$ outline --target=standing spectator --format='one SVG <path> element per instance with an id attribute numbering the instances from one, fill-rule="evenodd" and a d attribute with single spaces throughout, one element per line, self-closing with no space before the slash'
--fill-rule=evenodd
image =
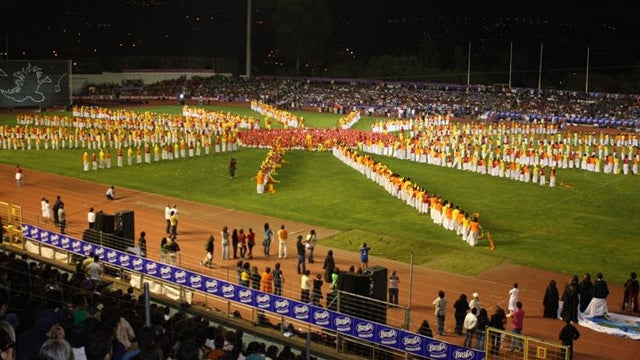
<path id="1" fill-rule="evenodd" d="M 486 328 L 489 324 L 489 319 L 487 311 L 485 308 L 481 308 L 478 313 L 477 320 L 478 320 L 476 330 L 476 349 L 482 351 L 484 350 L 485 339 L 486 335 Z"/>
<path id="2" fill-rule="evenodd" d="M 474 337 L 477 325 L 477 309 L 474 307 L 472 307 L 465 317 L 464 321 L 463 326 L 466 331 L 466 334 L 463 346 L 467 348 L 472 348 L 472 341 Z"/>
<path id="3" fill-rule="evenodd" d="M 244 260 L 246 257 L 247 252 L 246 235 L 243 228 L 241 228 L 238 232 L 237 238 L 238 238 L 237 242 L 237 246 L 240 253 L 240 258 Z"/>
<path id="4" fill-rule="evenodd" d="M 310 301 L 310 292 L 312 288 L 312 285 L 310 277 L 310 272 L 309 270 L 305 270 L 301 277 L 301 296 L 300 301 L 303 303 L 309 303 Z"/>
<path id="5" fill-rule="evenodd" d="M 479 299 L 479 295 L 476 291 L 472 294 L 472 298 L 469 302 L 469 307 L 472 308 L 476 308 L 476 315 L 480 313 L 479 312 L 481 308 L 481 303 Z"/>
<path id="6" fill-rule="evenodd" d="M 389 278 L 388 288 L 389 296 L 388 302 L 393 305 L 398 305 L 399 289 L 399 283 L 400 281 L 396 271 L 394 270 L 393 270 Z"/>
<path id="7" fill-rule="evenodd" d="M 47 225 L 51 219 L 51 208 L 49 202 L 49 200 L 43 197 L 41 201 L 41 207 L 43 222 Z"/>
<path id="8" fill-rule="evenodd" d="M 636 272 L 631 272 L 630 277 L 624 284 L 624 297 L 622 306 L 622 310 L 629 309 L 635 314 L 638 310 L 638 297 L 640 289 L 640 285 L 638 281 Z"/>
<path id="9" fill-rule="evenodd" d="M 609 294 L 609 291 L 607 283 L 603 278 L 603 274 L 599 272 L 596 276 L 596 280 L 594 283 L 594 287 L 593 298 L 589 306 L 586 311 L 589 317 L 601 316 L 605 315 L 608 311 L 606 300 Z"/>
<path id="10" fill-rule="evenodd" d="M 333 251 L 329 250 L 326 257 L 325 258 L 323 266 L 324 274 L 324 278 L 325 282 L 330 283 L 332 283 L 332 278 L 333 272 L 335 268 L 335 262 L 333 256 Z"/>
<path id="11" fill-rule="evenodd" d="M 434 313 L 437 319 L 438 333 L 441 337 L 444 333 L 445 320 L 446 308 L 447 300 L 446 300 L 444 291 L 440 290 L 437 298 L 433 302 L 435 309 Z"/>
<path id="12" fill-rule="evenodd" d="M 107 190 L 105 194 L 107 200 L 114 200 L 115 196 L 115 190 L 114 186 L 110 186 Z"/>
<path id="13" fill-rule="evenodd" d="M 59 226 L 59 222 L 58 211 L 60 207 L 63 203 L 59 194 L 56 198 L 56 201 L 54 202 L 53 209 L 54 224 L 55 226 Z"/>
<path id="14" fill-rule="evenodd" d="M 579 287 L 578 278 L 575 274 L 571 281 L 565 287 L 562 298 L 563 302 L 563 318 L 566 322 L 566 320 L 577 322 L 578 320 L 579 294 Z"/>
<path id="15" fill-rule="evenodd" d="M 169 224 L 174 227 L 174 235 L 177 235 L 177 228 L 179 221 L 179 212 L 177 208 L 177 204 L 173 204 L 170 210 L 171 211 L 174 213 L 175 217 L 172 221 L 171 217 L 170 220 L 173 222 Z"/>
<path id="16" fill-rule="evenodd" d="M 273 272 L 273 276 L 274 294 L 278 295 L 282 295 L 282 287 L 285 281 L 283 274 L 283 273 L 280 268 L 280 263 L 276 263 Z"/>
<path id="17" fill-rule="evenodd" d="M 241 285 L 246 287 L 250 287 L 251 279 L 250 263 L 248 262 L 244 262 L 242 266 L 241 274 L 240 275 L 240 279 Z"/>
<path id="18" fill-rule="evenodd" d="M 498 305 L 496 305 L 494 312 L 491 317 L 489 322 L 489 326 L 496 329 L 501 330 L 505 330 L 505 326 L 507 321 L 506 315 L 503 309 Z M 497 355 L 501 346 L 502 335 L 495 333 L 493 333 L 490 339 L 490 351 L 492 355 Z"/>
<path id="19" fill-rule="evenodd" d="M 166 263 L 167 262 L 168 248 L 169 242 L 168 244 L 168 239 L 165 237 L 164 236 L 161 240 L 160 245 L 160 258 L 162 263 Z"/>
<path id="20" fill-rule="evenodd" d="M 164 216 L 166 224 L 166 229 L 165 233 L 168 234 L 170 233 L 170 229 L 171 223 L 170 224 L 171 210 L 171 206 L 168 204 L 167 204 L 164 210 Z"/>
<path id="21" fill-rule="evenodd" d="M 508 317 L 512 318 L 511 329 L 513 334 L 521 335 L 523 330 L 523 323 L 525 315 L 524 311 L 522 309 L 522 304 L 519 300 L 516 304 L 516 309 L 509 313 Z M 519 351 L 523 351 L 523 341 L 521 337 L 511 336 L 510 351 L 513 351 L 517 349 Z"/>
<path id="22" fill-rule="evenodd" d="M 566 321 L 566 325 L 561 329 L 559 336 L 559 340 L 561 340 L 562 344 L 569 347 L 569 360 L 573 360 L 573 342 L 579 339 L 580 335 L 579 331 L 573 326 L 571 321 Z M 562 354 L 564 359 L 565 355 L 566 354 Z"/>
<path id="23" fill-rule="evenodd" d="M 261 291 L 267 293 L 272 293 L 273 291 L 273 275 L 270 267 L 266 267 L 265 270 L 261 275 L 260 288 Z"/>
<path id="24" fill-rule="evenodd" d="M 282 259 L 282 258 L 286 259 L 287 257 L 287 248 L 288 232 L 285 228 L 285 225 L 281 225 L 280 229 L 277 231 L 278 245 L 278 257 Z"/>
<path id="25" fill-rule="evenodd" d="M 232 179 L 235 177 L 235 172 L 237 167 L 237 163 L 234 157 L 231 157 L 229 164 L 229 174 Z"/>
<path id="26" fill-rule="evenodd" d="M 176 211 L 175 210 L 171 210 L 170 215 L 170 227 L 169 232 L 168 234 L 173 237 L 177 235 L 178 215 Z"/>
<path id="27" fill-rule="evenodd" d="M 204 258 L 200 263 L 200 264 L 208 267 L 212 267 L 213 266 L 214 244 L 214 236 L 210 235 L 206 243 L 205 248 L 206 253 Z"/>
<path id="28" fill-rule="evenodd" d="M 364 272 L 368 267 L 369 256 L 369 252 L 371 248 L 368 246 L 366 242 L 365 242 L 359 247 L 360 254 L 361 268 Z"/>
<path id="29" fill-rule="evenodd" d="M 250 278 L 251 284 L 251 288 L 254 290 L 260 290 L 261 286 L 261 276 L 256 265 L 251 268 Z"/>
<path id="30" fill-rule="evenodd" d="M 233 259 L 237 259 L 238 257 L 238 245 L 239 241 L 238 230 L 234 228 L 232 231 L 231 236 L 231 244 L 233 251 Z"/>
<path id="31" fill-rule="evenodd" d="M 518 283 L 514 283 L 512 289 L 508 292 L 509 296 L 508 305 L 508 309 L 510 312 L 514 310 L 515 310 L 517 302 L 519 301 L 519 294 Z"/>
<path id="32" fill-rule="evenodd" d="M 146 232 L 144 231 L 143 230 L 140 234 L 138 241 L 138 245 L 140 252 L 140 256 L 144 258 L 146 258 L 147 250 L 146 236 Z"/>
<path id="33" fill-rule="evenodd" d="M 593 296 L 593 285 L 590 274 L 586 273 L 579 287 L 580 299 L 580 312 L 585 312 L 587 308 L 590 303 Z"/>
<path id="34" fill-rule="evenodd" d="M 19 188 L 21 186 L 23 177 L 23 171 L 19 164 L 18 166 L 17 164 L 15 171 L 15 178 L 16 184 Z"/>
<path id="35" fill-rule="evenodd" d="M 322 275 L 318 273 L 314 279 L 312 284 L 313 288 L 312 293 L 312 303 L 317 306 L 320 306 L 320 300 L 323 299 L 322 288 L 323 282 Z"/>
<path id="36" fill-rule="evenodd" d="M 247 238 L 248 254 L 248 258 L 251 259 L 253 258 L 253 249 L 255 245 L 255 238 L 256 234 L 253 232 L 252 228 L 249 228 L 248 231 Z"/>
<path id="37" fill-rule="evenodd" d="M 264 223 L 263 244 L 264 255 L 269 257 L 270 249 L 270 245 L 272 241 L 273 237 L 273 232 L 270 228 L 269 223 Z"/>
<path id="38" fill-rule="evenodd" d="M 556 284 L 556 280 L 551 280 L 545 292 L 543 300 L 543 305 L 544 309 L 543 316 L 546 318 L 558 318 L 559 300 L 559 293 Z"/>
<path id="39" fill-rule="evenodd" d="M 58 213 L 58 221 L 61 235 L 62 234 L 66 234 L 66 227 L 67 223 L 66 216 L 66 212 L 64 208 L 64 204 L 62 202 L 59 206 L 57 213 Z"/>
<path id="40" fill-rule="evenodd" d="M 222 256 L 222 260 L 227 260 L 230 258 L 229 249 L 229 239 L 230 235 L 228 231 L 228 227 L 227 226 L 223 226 L 221 233 L 221 240 Z"/>
<path id="41" fill-rule="evenodd" d="M 454 304 L 453 306 L 455 310 L 454 314 L 455 318 L 455 333 L 458 335 L 462 335 L 462 331 L 464 320 L 469 309 L 469 305 L 468 303 L 466 294 L 461 294 L 458 300 Z"/>
<path id="42" fill-rule="evenodd" d="M 87 213 L 88 228 L 91 229 L 95 229 L 95 225 L 96 215 L 92 206 Z"/>
<path id="43" fill-rule="evenodd" d="M 308 250 L 308 260 L 309 264 L 314 263 L 314 250 L 317 243 L 317 237 L 316 232 L 313 228 L 308 235 L 307 233 L 307 235 L 305 239 L 305 245 Z"/>
<path id="44" fill-rule="evenodd" d="M 298 235 L 297 238 L 296 244 L 297 254 L 297 270 L 298 274 L 304 274 L 306 271 L 306 266 L 305 262 L 306 257 L 305 250 L 305 246 L 302 241 L 303 238 L 302 235 Z"/>
<path id="45" fill-rule="evenodd" d="M 86 267 L 86 272 L 89 277 L 92 281 L 97 281 L 101 280 L 101 275 L 103 270 L 100 262 L 100 258 L 99 255 L 94 255 L 93 260 L 93 261 L 89 263 Z"/>

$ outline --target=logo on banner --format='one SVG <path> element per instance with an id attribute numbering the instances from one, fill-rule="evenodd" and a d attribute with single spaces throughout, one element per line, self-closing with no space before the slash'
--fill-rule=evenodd
<path id="1" fill-rule="evenodd" d="M 374 327 L 373 323 L 369 322 L 361 322 L 357 324 L 356 329 L 356 335 L 360 338 L 372 338 L 373 336 Z"/>
<path id="2" fill-rule="evenodd" d="M 270 295 L 266 294 L 258 294 L 256 297 L 256 305 L 258 308 L 265 309 L 270 307 L 270 299 L 271 299 Z"/>
<path id="3" fill-rule="evenodd" d="M 60 238 L 58 234 L 53 234 L 49 237 L 51 245 L 58 246 Z"/>
<path id="4" fill-rule="evenodd" d="M 310 309 L 308 305 L 304 304 L 299 304 L 294 306 L 293 310 L 295 318 L 299 320 L 304 320 L 309 319 L 309 317 Z"/>
<path id="5" fill-rule="evenodd" d="M 30 231 L 30 236 L 34 238 L 38 238 L 39 230 L 36 228 L 31 228 Z"/>
<path id="6" fill-rule="evenodd" d="M 330 319 L 330 315 L 329 311 L 325 310 L 320 310 L 313 313 L 313 320 L 316 325 L 327 326 L 329 325 Z"/>
<path id="7" fill-rule="evenodd" d="M 402 342 L 405 351 L 411 351 L 413 352 L 420 351 L 422 340 L 420 336 L 416 335 L 409 335 L 404 337 Z"/>
<path id="8" fill-rule="evenodd" d="M 447 357 L 447 353 L 448 347 L 446 343 L 440 342 L 433 342 L 427 345 L 427 352 L 430 358 L 437 359 L 442 359 Z"/>
<path id="9" fill-rule="evenodd" d="M 340 315 L 341 316 L 336 316 L 334 319 L 334 324 L 337 331 L 346 332 L 350 332 L 351 328 L 352 319 L 348 316 Z"/>
<path id="10" fill-rule="evenodd" d="M 217 293 L 218 289 L 218 281 L 214 279 L 208 279 L 205 283 L 205 287 L 207 292 L 210 293 Z"/>
<path id="11" fill-rule="evenodd" d="M 146 273 L 150 275 L 156 275 L 158 270 L 158 264 L 154 262 L 148 262 L 146 265 Z"/>
<path id="12" fill-rule="evenodd" d="M 129 267 L 130 265 L 130 256 L 126 254 L 121 254 L 119 260 L 119 264 L 124 267 Z"/>
<path id="13" fill-rule="evenodd" d="M 68 250 L 70 247 L 70 239 L 66 236 L 61 239 L 61 247 Z"/>
<path id="14" fill-rule="evenodd" d="M 71 248 L 73 252 L 80 253 L 82 248 L 82 244 L 80 241 L 76 240 L 73 240 L 71 244 Z"/>
<path id="15" fill-rule="evenodd" d="M 142 271 L 143 269 L 144 261 L 140 258 L 134 258 L 132 263 L 133 267 L 134 270 L 138 271 Z"/>
<path id="16" fill-rule="evenodd" d="M 93 250 L 93 246 L 94 245 L 85 243 L 83 247 L 82 251 L 84 254 L 85 255 L 89 255 Z"/>
<path id="17" fill-rule="evenodd" d="M 186 283 L 187 277 L 187 275 L 185 271 L 183 270 L 178 270 L 180 271 L 176 271 L 174 277 L 175 275 L 175 282 L 178 283 L 182 284 Z"/>
<path id="18" fill-rule="evenodd" d="M 172 270 L 170 266 L 162 266 L 160 269 L 160 275 L 162 279 L 170 279 Z"/>
<path id="19" fill-rule="evenodd" d="M 40 231 L 40 240 L 45 242 L 49 242 L 50 241 L 49 236 L 49 232 L 45 230 L 41 230 L 43 231 Z"/>
<path id="20" fill-rule="evenodd" d="M 222 286 L 222 293 L 223 297 L 228 298 L 233 298 L 235 295 L 235 286 L 232 284 L 226 284 Z"/>
<path id="21" fill-rule="evenodd" d="M 196 274 L 192 274 L 189 278 L 189 282 L 191 287 L 196 288 L 201 288 L 202 284 L 202 278 L 201 276 Z"/>
<path id="22" fill-rule="evenodd" d="M 463 360 L 471 360 L 475 357 L 475 352 L 469 349 L 456 349 L 452 354 L 452 358 L 458 360 L 458 359 Z"/>
<path id="23" fill-rule="evenodd" d="M 94 255 L 97 255 L 102 259 L 104 255 L 105 249 L 101 247 L 97 247 L 93 248 Z"/>
<path id="24" fill-rule="evenodd" d="M 397 342 L 398 332 L 394 329 L 383 329 L 378 332 L 378 336 L 380 340 L 380 343 L 386 345 L 393 345 L 397 344 L 398 340 Z"/>
<path id="25" fill-rule="evenodd" d="M 112 250 L 111 250 L 107 252 L 107 261 L 110 263 L 115 263 L 117 260 L 117 255 L 116 251 Z"/>
<path id="26" fill-rule="evenodd" d="M 241 303 L 251 303 L 252 299 L 252 294 L 251 290 L 247 289 L 240 289 L 238 292 L 238 298 Z"/>
<path id="27" fill-rule="evenodd" d="M 284 299 L 277 299 L 274 304 L 275 309 L 276 313 L 283 314 L 285 314 L 289 312 L 289 306 L 290 304 L 288 300 Z"/>

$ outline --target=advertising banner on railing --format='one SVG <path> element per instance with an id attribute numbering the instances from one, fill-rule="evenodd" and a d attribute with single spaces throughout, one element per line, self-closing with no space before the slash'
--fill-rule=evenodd
<path id="1" fill-rule="evenodd" d="M 465 348 L 404 330 L 377 323 L 280 296 L 263 292 L 156 261 L 139 257 L 135 255 L 76 239 L 33 226 L 24 224 L 23 229 L 23 237 L 36 241 L 82 256 L 86 256 L 92 253 L 99 256 L 102 262 L 124 268 L 196 291 L 219 297 L 264 311 L 311 324 L 321 328 L 365 341 L 426 358 L 438 360 L 485 360 L 484 352 Z"/>

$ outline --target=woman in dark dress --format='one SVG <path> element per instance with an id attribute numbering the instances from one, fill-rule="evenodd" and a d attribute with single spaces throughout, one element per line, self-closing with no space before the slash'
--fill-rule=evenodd
<path id="1" fill-rule="evenodd" d="M 543 316 L 546 318 L 558 318 L 559 298 L 559 293 L 556 284 L 556 280 L 551 280 L 545 292 L 543 301 L 544 311 Z"/>
<path id="2" fill-rule="evenodd" d="M 455 302 L 453 306 L 455 310 L 454 317 L 455 315 L 455 333 L 462 336 L 462 331 L 464 320 L 469 309 L 469 307 L 466 294 L 461 294 L 459 299 Z"/>
<path id="3" fill-rule="evenodd" d="M 335 266 L 335 262 L 333 256 L 333 251 L 329 250 L 327 255 L 324 261 L 323 270 L 324 268 L 324 281 L 328 283 L 332 283 L 332 276 L 334 272 Z"/>
<path id="4" fill-rule="evenodd" d="M 590 274 L 586 273 L 583 280 L 580 284 L 579 290 L 580 298 L 580 312 L 584 312 L 587 308 L 592 300 L 593 294 L 593 285 Z"/>
<path id="5" fill-rule="evenodd" d="M 563 294 L 563 320 L 568 321 L 578 322 L 579 291 L 579 282 L 578 278 L 575 274 L 572 280 L 565 288 Z"/>

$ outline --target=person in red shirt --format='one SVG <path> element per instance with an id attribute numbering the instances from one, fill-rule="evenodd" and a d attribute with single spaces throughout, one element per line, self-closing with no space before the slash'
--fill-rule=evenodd
<path id="1" fill-rule="evenodd" d="M 516 308 L 508 315 L 512 320 L 511 327 L 512 333 L 520 335 L 522 334 L 523 327 L 523 323 L 525 315 L 524 311 L 522 309 L 522 304 L 519 300 L 516 304 Z M 512 335 L 511 339 L 510 348 L 512 352 L 517 348 L 519 352 L 523 350 L 523 339 Z"/>

